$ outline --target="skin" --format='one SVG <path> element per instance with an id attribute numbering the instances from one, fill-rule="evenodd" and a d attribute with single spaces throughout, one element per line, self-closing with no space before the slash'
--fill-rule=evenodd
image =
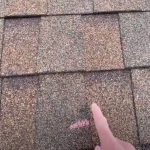
<path id="1" fill-rule="evenodd" d="M 101 146 L 97 146 L 96 145 L 95 150 L 136 150 L 133 145 L 127 142 L 122 141 L 115 137 L 114 136 L 111 131 L 107 122 L 107 120 L 104 116 L 101 110 L 96 103 L 93 103 L 91 106 L 92 113 L 93 115 L 94 121 L 98 134 L 99 138 L 101 142 Z"/>

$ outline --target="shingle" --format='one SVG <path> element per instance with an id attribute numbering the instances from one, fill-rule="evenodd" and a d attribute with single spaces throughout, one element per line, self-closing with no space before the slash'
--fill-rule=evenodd
<path id="1" fill-rule="evenodd" d="M 87 75 L 86 79 L 87 87 L 86 85 L 87 91 L 87 99 L 89 99 L 89 101 L 96 102 L 101 108 L 103 112 L 107 119 L 111 129 L 115 136 L 119 138 L 137 145 L 139 144 L 138 141 L 136 123 L 134 112 L 133 101 L 132 96 L 131 85 L 130 76 L 130 72 L 126 71 L 120 72 L 122 71 L 115 71 L 113 72 L 91 73 Z M 94 141 L 95 144 L 99 141 Z M 95 136 L 95 134 L 92 135 Z"/>
<path id="2" fill-rule="evenodd" d="M 72 14 L 87 13 L 92 13 L 93 11 L 93 0 L 48 0 L 48 14 Z"/>
<path id="3" fill-rule="evenodd" d="M 35 142 L 36 140 L 35 134 L 36 134 L 34 122 L 35 118 L 35 111 L 37 96 L 37 85 L 38 81 L 36 77 L 27 77 L 25 78 L 19 77 L 17 78 L 10 78 L 6 79 L 6 77 L 2 82 L 2 87 L 1 114 L 1 121 L 0 125 L 1 135 L 0 149 L 3 150 L 15 150 L 20 149 L 33 150 L 37 150 Z"/>
<path id="4" fill-rule="evenodd" d="M 2 75 L 17 75 L 35 73 L 37 69 L 36 66 L 38 45 L 39 29 L 39 19 L 37 18 L 28 18 L 24 19 L 10 19 L 6 20 L 5 25 L 5 29 L 4 44 L 2 56 Z"/>
<path id="5" fill-rule="evenodd" d="M 118 19 L 118 15 L 92 15 L 88 16 L 85 16 L 81 18 L 83 23 L 83 26 L 85 49 L 86 70 L 100 70 L 119 69 L 124 67 L 123 63 L 121 45 L 120 39 L 120 35 Z"/>
<path id="6" fill-rule="evenodd" d="M 47 0 L 7 0 L 6 3 L 6 8 L 5 12 L 6 11 L 5 15 L 8 16 L 19 16 L 22 15 L 20 16 L 24 15 L 22 16 L 27 15 L 37 15 L 46 14 L 47 12 Z"/>
<path id="7" fill-rule="evenodd" d="M 131 11 L 136 10 L 134 11 L 140 10 L 144 10 L 146 6 L 146 0 L 104 0 L 106 1 L 102 0 L 94 0 L 94 12 L 102 12 L 117 11 L 129 11 L 133 10 Z"/>
<path id="8" fill-rule="evenodd" d="M 90 116 L 89 109 L 89 105 L 87 100 L 85 96 L 85 89 L 84 78 L 82 74 L 69 74 L 65 73 L 67 74 L 55 75 L 57 74 L 42 76 L 40 78 L 41 94 L 39 98 L 38 105 L 37 125 L 38 132 L 39 144 L 40 149 L 45 150 L 51 149 L 52 150 L 62 150 L 60 149 L 67 150 L 88 149 L 92 148 L 92 144 L 90 127 L 88 126 L 84 128 L 78 129 L 74 129 L 70 130 L 69 127 L 70 125 L 75 123 L 79 120 L 85 119 L 89 120 Z"/>
<path id="9" fill-rule="evenodd" d="M 136 111 L 138 122 L 140 138 L 142 144 L 145 144 L 150 143 L 150 109 L 150 69 L 141 69 L 143 70 L 134 69 L 136 70 L 132 70 L 132 76 L 134 87 L 134 95 L 135 99 Z"/>
<path id="10" fill-rule="evenodd" d="M 40 46 L 38 56 L 38 62 L 39 70 L 40 72 L 53 71 L 67 71 L 78 70 L 82 70 L 83 66 L 83 59 L 82 61 L 83 55 L 83 49 L 84 51 L 83 44 L 83 39 L 82 32 L 79 30 L 81 29 L 80 16 L 55 16 L 51 17 L 43 17 L 41 23 Z"/>
<path id="11" fill-rule="evenodd" d="M 88 70 L 99 70 L 120 69 L 124 67 L 123 63 L 121 46 L 120 42 L 120 38 L 118 20 L 118 16 L 116 15 L 86 16 L 82 17 L 77 15 L 78 16 L 62 16 L 44 17 L 42 18 L 40 40 L 40 46 L 38 56 L 38 67 L 40 72 L 46 72 L 48 71 L 53 72 L 67 71 Z"/>
<path id="12" fill-rule="evenodd" d="M 132 67 L 145 66 L 149 66 L 150 64 L 150 48 L 149 44 L 150 40 L 149 38 L 150 34 L 150 14 L 149 12 L 145 12 L 143 13 L 130 13 L 120 14 L 121 33 L 122 43 L 124 54 L 124 58 L 126 67 Z"/>

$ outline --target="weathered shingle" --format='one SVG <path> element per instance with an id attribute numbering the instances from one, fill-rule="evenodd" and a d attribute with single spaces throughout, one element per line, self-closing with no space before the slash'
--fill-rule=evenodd
<path id="1" fill-rule="evenodd" d="M 37 71 L 36 64 L 37 53 L 38 47 L 39 27 L 39 19 L 37 18 L 22 18 L 18 19 L 10 19 L 6 20 L 5 24 L 5 28 L 4 43 L 2 57 L 2 75 L 18 75 L 25 74 L 34 73 Z"/>
<path id="2" fill-rule="evenodd" d="M 126 71 L 120 72 L 122 71 L 113 71 L 115 72 L 94 73 L 87 74 L 86 81 L 87 87 L 86 85 L 87 91 L 87 98 L 89 101 L 96 102 L 101 108 L 103 112 L 107 119 L 111 129 L 115 136 L 116 136 L 121 139 L 132 143 L 136 145 L 138 145 L 137 129 L 136 124 L 134 112 L 133 101 L 132 93 L 131 89 L 130 72 Z M 93 131 L 93 136 L 95 136 L 94 132 Z M 95 144 L 98 141 L 94 141 Z"/>
<path id="3" fill-rule="evenodd" d="M 134 87 L 134 94 L 136 110 L 137 117 L 139 129 L 141 143 L 144 144 L 150 143 L 150 109 L 150 69 L 144 69 L 140 70 L 136 69 L 134 70 L 132 70 L 132 76 Z"/>
<path id="4" fill-rule="evenodd" d="M 51 71 L 65 71 L 82 70 L 84 64 L 83 63 L 83 53 L 84 49 L 83 44 L 83 38 L 81 30 L 80 16 L 55 16 L 51 17 L 43 17 L 41 22 L 40 39 L 40 46 L 38 56 L 38 62 L 39 70 L 40 72 Z"/>
<path id="5" fill-rule="evenodd" d="M 43 17 L 41 23 L 40 46 L 38 56 L 38 66 L 40 72 L 45 72 L 49 71 L 51 72 L 55 71 L 59 72 L 64 71 L 90 70 L 120 69 L 124 67 L 123 63 L 121 46 L 120 39 L 118 20 L 118 15 L 108 15 L 96 16 L 98 15 L 90 16 L 76 16 L 63 16 Z"/>
<path id="6" fill-rule="evenodd" d="M 14 78 L 4 79 L 2 85 L 2 91 L 1 110 L 0 130 L 1 132 L 0 138 L 1 136 L 0 149 L 3 150 L 15 150 L 20 149 L 33 150 L 37 150 L 35 143 L 36 142 L 36 138 L 35 136 L 36 132 L 34 123 L 35 119 L 34 117 L 35 115 L 35 111 L 37 96 L 37 78 L 35 77 L 28 77 L 24 78 L 20 77 L 18 78 Z"/>
<path id="7" fill-rule="evenodd" d="M 92 148 L 92 144 L 90 127 L 88 126 L 84 128 L 78 129 L 69 129 L 70 125 L 75 123 L 80 120 L 85 119 L 89 120 L 90 117 L 89 104 L 85 96 L 85 89 L 84 78 L 82 74 L 69 74 L 65 74 L 57 75 L 48 75 L 40 77 L 41 95 L 39 96 L 38 107 L 38 113 L 36 123 L 37 123 L 39 144 L 40 149 L 45 150 L 51 149 L 56 150 L 60 149 L 67 150 L 88 149 Z"/>
<path id="8" fill-rule="evenodd" d="M 88 15 L 90 16 L 85 16 L 81 17 L 81 19 L 83 23 L 83 30 L 85 49 L 84 53 L 85 57 L 86 70 L 105 70 L 116 69 L 120 69 L 124 67 L 123 63 L 121 46 L 119 29 L 118 16 L 119 15 Z"/>
<path id="9" fill-rule="evenodd" d="M 77 14 L 81 13 L 79 14 L 86 13 L 92 13 L 93 11 L 93 0 L 48 0 L 48 14 Z"/>
<path id="10" fill-rule="evenodd" d="M 6 1 L 5 12 L 6 10 L 5 15 L 8 16 L 17 16 L 32 15 L 37 15 L 46 14 L 47 12 L 47 0 L 8 0 Z"/>
<path id="11" fill-rule="evenodd" d="M 128 13 L 120 14 L 121 33 L 122 43 L 124 55 L 125 65 L 127 67 L 134 67 L 145 66 L 149 66 L 150 64 L 150 45 L 149 47 L 150 39 L 149 40 L 150 32 L 150 14 L 149 12 L 145 12 L 143 13 Z"/>
<path id="12" fill-rule="evenodd" d="M 102 12 L 117 11 L 127 11 L 136 10 L 134 11 L 140 10 L 144 10 L 146 7 L 146 0 L 104 0 L 106 1 L 102 0 L 94 0 L 94 12 Z"/>

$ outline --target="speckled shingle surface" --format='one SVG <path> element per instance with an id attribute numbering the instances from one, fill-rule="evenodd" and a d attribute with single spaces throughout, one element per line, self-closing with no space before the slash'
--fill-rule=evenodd
<path id="1" fill-rule="evenodd" d="M 89 104 L 85 96 L 85 89 L 84 78 L 82 74 L 64 74 L 60 75 L 53 75 L 41 76 L 40 79 L 41 94 L 38 101 L 38 113 L 36 122 L 38 129 L 38 137 L 40 141 L 39 144 L 40 149 L 45 150 L 51 149 L 56 150 L 62 149 L 65 150 L 89 149 L 92 148 L 91 132 L 89 126 L 85 128 L 81 129 L 74 129 L 70 130 L 69 127 L 71 124 L 75 123 L 79 120 L 84 119 L 88 119 L 89 121 L 90 115 L 89 108 Z"/>
<path id="2" fill-rule="evenodd" d="M 92 13 L 93 11 L 93 0 L 48 0 L 48 14 L 72 14 L 87 13 Z"/>
<path id="3" fill-rule="evenodd" d="M 84 58 L 86 61 L 86 70 L 108 70 L 112 69 L 123 68 L 123 63 L 121 46 L 119 29 L 118 16 L 119 15 L 92 15 L 90 16 L 85 16 L 81 17 L 81 19 L 83 23 L 83 28 L 84 38 L 85 50 L 84 54 L 85 54 Z"/>
<path id="4" fill-rule="evenodd" d="M 5 15 L 8 16 L 16 16 L 16 15 L 20 16 L 29 15 L 35 15 L 46 14 L 47 12 L 47 0 L 8 0 L 6 1 L 5 10 Z"/>
<path id="5" fill-rule="evenodd" d="M 3 88 L 1 103 L 1 117 L 0 124 L 1 136 L 0 149 L 3 150 L 15 150 L 19 149 L 26 150 L 37 150 L 35 143 L 36 141 L 35 136 L 36 132 L 34 123 L 35 119 L 35 112 L 37 96 L 37 78 L 35 77 L 29 77 L 21 78 L 23 77 L 19 77 L 17 78 L 13 78 L 3 79 L 2 84 L 2 90 Z"/>
<path id="6" fill-rule="evenodd" d="M 49 71 L 60 71 L 58 72 L 64 71 L 87 70 L 102 70 L 119 69 L 124 67 L 123 62 L 121 46 L 120 35 L 119 30 L 118 15 L 104 15 L 98 16 L 100 15 L 82 16 L 67 16 L 43 17 L 41 23 L 40 46 L 38 56 L 38 64 L 40 72 Z"/>
<path id="7" fill-rule="evenodd" d="M 118 11 L 130 11 L 145 10 L 146 6 L 146 0 L 94 0 L 94 12 L 103 12 Z"/>
<path id="8" fill-rule="evenodd" d="M 137 69 L 133 70 L 132 71 L 132 75 L 134 87 L 134 92 L 135 102 L 136 110 L 138 121 L 139 130 L 141 143 L 144 144 L 150 143 L 150 119 L 149 121 L 150 115 L 150 69 L 144 69 L 140 70 Z"/>
<path id="9" fill-rule="evenodd" d="M 124 55 L 124 58 L 126 67 L 132 67 L 145 66 L 149 66 L 150 64 L 150 38 L 149 40 L 150 32 L 150 13 L 148 12 L 144 12 L 146 13 L 130 13 L 120 14 L 121 35 L 122 39 L 122 43 Z"/>
<path id="10" fill-rule="evenodd" d="M 38 56 L 38 62 L 39 70 L 40 72 L 51 71 L 65 71 L 82 70 L 84 64 L 83 63 L 83 50 L 84 52 L 83 43 L 83 36 L 81 30 L 80 16 L 55 16 L 51 17 L 43 17 L 41 22 L 40 41 L 40 46 Z"/>
<path id="11" fill-rule="evenodd" d="M 115 136 L 122 139 L 130 142 L 136 145 L 138 144 L 137 135 L 137 130 L 134 111 L 133 106 L 133 99 L 132 95 L 131 86 L 130 73 L 127 71 L 123 72 L 119 71 L 113 71 L 115 72 L 96 73 L 92 73 L 88 74 L 86 78 L 87 90 L 87 99 L 89 99 L 89 101 L 96 102 L 101 108 L 107 118 L 111 128 Z M 93 141 L 96 142 L 98 141 Z"/>
<path id="12" fill-rule="evenodd" d="M 37 70 L 36 62 L 38 46 L 39 30 L 39 19 L 37 18 L 27 18 L 23 19 L 19 18 L 20 19 L 10 19 L 6 20 L 5 25 L 4 41 L 2 57 L 2 75 L 17 75 L 35 73 Z"/>
<path id="13" fill-rule="evenodd" d="M 150 47 L 150 0 L 0 0 L 0 84 L 2 78 L 2 90 L 0 85 L 0 150 L 88 150 L 92 150 L 99 141 L 93 121 L 92 115 L 90 111 L 90 106 L 93 102 L 97 102 L 108 119 L 111 129 L 115 136 L 132 143 L 136 146 L 137 150 L 145 150 L 149 149 L 150 141 L 150 126 L 149 122 L 150 114 L 149 92 Z M 145 146 L 143 149 L 139 148 Z M 77 129 L 72 128 L 77 127 Z"/>

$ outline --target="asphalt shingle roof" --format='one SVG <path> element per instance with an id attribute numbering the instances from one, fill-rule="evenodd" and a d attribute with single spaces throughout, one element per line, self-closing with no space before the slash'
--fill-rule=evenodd
<path id="1" fill-rule="evenodd" d="M 62 0 L 0 0 L 0 92 L 0 150 L 69 150 L 91 150 L 99 142 L 90 110 L 90 105 L 94 102 L 98 103 L 107 118 L 114 135 L 123 140 L 129 141 L 137 147 L 137 150 L 150 150 L 150 0 Z M 69 129 L 71 125 L 81 120 L 87 120 L 87 126 L 80 129 Z"/>

